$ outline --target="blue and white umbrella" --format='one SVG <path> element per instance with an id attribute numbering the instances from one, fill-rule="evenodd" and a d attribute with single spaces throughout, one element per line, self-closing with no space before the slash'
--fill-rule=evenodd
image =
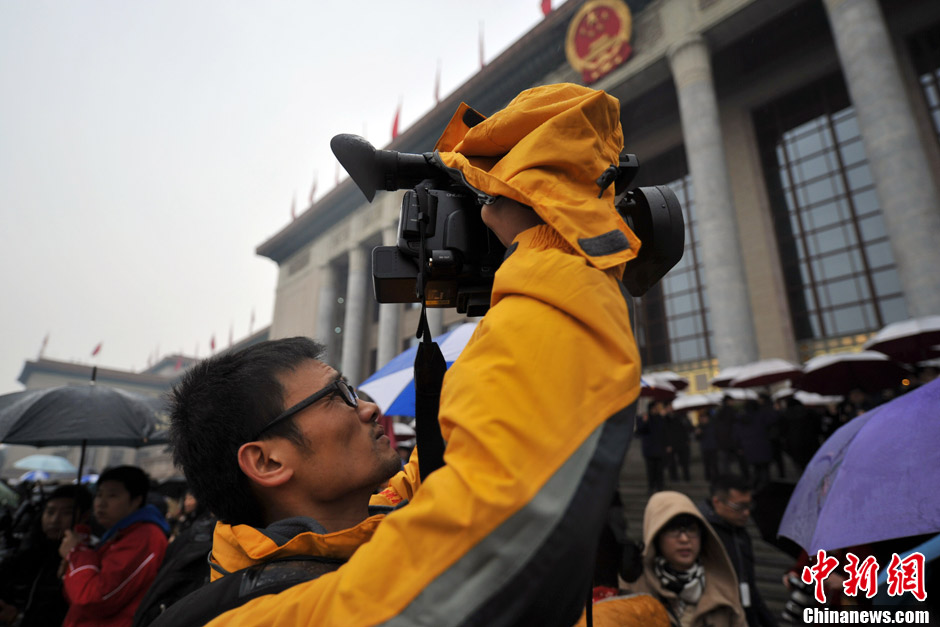
<path id="1" fill-rule="evenodd" d="M 418 346 L 413 346 L 394 358 L 359 386 L 360 390 L 368 394 L 386 415 L 415 416 L 414 361 Z M 448 368 L 453 364 L 469 340 L 478 322 L 467 322 L 434 339 L 439 345 Z"/>
<path id="2" fill-rule="evenodd" d="M 19 477 L 19 482 L 29 481 L 33 482 L 46 481 L 50 479 L 49 474 L 43 471 L 37 470 L 32 470 L 25 473 Z"/>

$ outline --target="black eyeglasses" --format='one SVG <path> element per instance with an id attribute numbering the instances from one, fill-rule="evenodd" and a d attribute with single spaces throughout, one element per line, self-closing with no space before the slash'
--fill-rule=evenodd
<path id="1" fill-rule="evenodd" d="M 349 406 L 353 408 L 358 408 L 358 397 L 354 389 L 349 383 L 342 379 L 338 379 L 325 387 L 299 402 L 286 410 L 269 422 L 248 441 L 257 440 L 265 431 L 298 413 L 320 400 L 333 394 L 337 395 Z"/>
<path id="2" fill-rule="evenodd" d="M 695 539 L 699 537 L 701 532 L 699 526 L 694 523 L 689 524 L 684 524 L 663 529 L 662 536 L 675 539 L 678 538 L 684 533 L 689 539 Z"/>
<path id="3" fill-rule="evenodd" d="M 755 506 L 754 502 L 738 503 L 725 500 L 721 500 L 724 504 L 736 512 L 753 511 L 755 510 Z"/>

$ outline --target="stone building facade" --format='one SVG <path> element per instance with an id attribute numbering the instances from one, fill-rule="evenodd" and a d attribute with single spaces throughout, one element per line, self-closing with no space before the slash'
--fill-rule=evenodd
<path id="1" fill-rule="evenodd" d="M 407 152 L 428 152 L 461 100 L 487 115 L 499 109 L 521 90 L 540 84 L 584 81 L 565 54 L 570 25 L 592 11 L 629 9 L 630 56 L 591 84 L 621 99 L 626 152 L 637 153 L 641 166 L 637 184 L 669 184 L 682 201 L 687 224 L 686 255 L 662 283 L 637 302 L 636 330 L 646 371 L 672 370 L 691 377 L 693 391 L 701 391 L 718 369 L 772 356 L 801 362 L 816 354 L 854 348 L 887 323 L 940 312 L 940 195 L 940 3 L 926 0 L 569 0 L 385 148 Z M 380 192 L 371 205 L 348 178 L 257 249 L 277 263 L 279 268 L 271 336 L 309 335 L 327 343 L 329 361 L 359 383 L 412 341 L 418 310 L 409 305 L 377 304 L 371 294 L 371 248 L 395 241 L 401 192 Z M 462 320 L 453 310 L 432 311 L 431 326 L 439 332 Z"/>

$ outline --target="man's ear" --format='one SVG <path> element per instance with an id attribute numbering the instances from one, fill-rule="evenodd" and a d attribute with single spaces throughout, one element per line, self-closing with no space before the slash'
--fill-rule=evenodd
<path id="1" fill-rule="evenodd" d="M 238 462 L 241 470 L 252 482 L 264 487 L 276 487 L 282 485 L 293 476 L 293 469 L 283 463 L 280 455 L 282 442 L 274 440 L 260 440 L 242 444 L 238 451 Z"/>

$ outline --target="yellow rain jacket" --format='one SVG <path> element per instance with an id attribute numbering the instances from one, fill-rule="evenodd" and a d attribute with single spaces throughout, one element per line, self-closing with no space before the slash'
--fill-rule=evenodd
<path id="1" fill-rule="evenodd" d="M 275 595 L 262 596 L 216 618 L 210 625 L 309 625 L 351 627 L 370 625 L 573 625 L 580 615 L 593 566 L 594 547 L 632 430 L 633 406 L 639 392 L 640 365 L 621 279 L 624 263 L 634 256 L 639 243 L 613 209 L 613 186 L 602 192 L 594 182 L 616 160 L 623 145 L 617 100 L 603 93 L 574 85 L 554 85 L 525 91 L 502 111 L 471 128 L 457 115 L 439 143 L 439 158 L 484 194 L 509 196 L 532 206 L 547 223 L 519 233 L 495 277 L 490 309 L 444 380 L 439 417 L 446 444 L 445 463 L 412 493 L 415 483 L 397 478 L 385 499 L 408 498 L 410 504 L 381 518 L 370 518 L 349 532 L 296 540 L 304 549 L 360 538 L 364 541 L 341 568 Z M 236 554 L 241 546 L 248 562 L 271 554 L 252 531 L 221 527 L 215 536 Z M 223 560 L 219 543 L 215 557 Z"/>

